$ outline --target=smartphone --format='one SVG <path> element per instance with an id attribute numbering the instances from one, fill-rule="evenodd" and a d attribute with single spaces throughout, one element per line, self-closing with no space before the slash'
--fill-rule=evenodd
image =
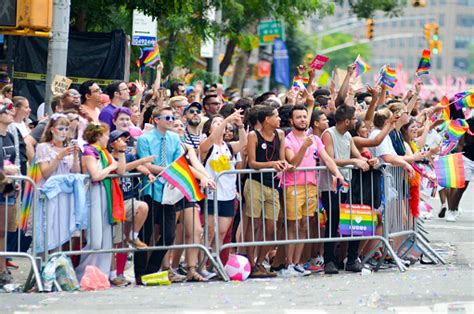
<path id="1" fill-rule="evenodd" d="M 76 139 L 71 139 L 70 142 L 70 146 L 74 146 L 78 144 L 78 140 Z"/>

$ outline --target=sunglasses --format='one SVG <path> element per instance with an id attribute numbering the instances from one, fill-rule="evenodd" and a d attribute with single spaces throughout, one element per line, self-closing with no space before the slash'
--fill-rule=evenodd
<path id="1" fill-rule="evenodd" d="M 176 119 L 176 117 L 174 116 L 158 116 L 155 118 L 162 119 L 163 119 L 169 122 L 171 121 L 175 121 Z"/>
<path id="2" fill-rule="evenodd" d="M 190 108 L 189 113 L 193 114 L 198 113 L 196 114 L 201 114 L 202 110 L 198 109 L 191 109 Z"/>
<path id="3" fill-rule="evenodd" d="M 69 131 L 69 127 L 61 126 L 57 127 L 56 126 L 56 130 L 60 132 L 66 131 L 67 132 Z"/>

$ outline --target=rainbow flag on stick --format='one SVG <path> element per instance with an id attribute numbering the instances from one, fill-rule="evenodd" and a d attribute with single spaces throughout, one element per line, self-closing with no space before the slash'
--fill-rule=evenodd
<path id="1" fill-rule="evenodd" d="M 205 195 L 201 191 L 198 184 L 196 179 L 192 173 L 189 167 L 188 163 L 183 155 L 162 171 L 159 175 L 163 177 L 167 181 L 176 188 L 180 190 L 189 202 L 196 202 L 201 200 L 205 198 Z"/>
<path id="2" fill-rule="evenodd" d="M 453 154 L 442 156 L 435 160 L 434 163 L 435 170 L 439 185 L 443 187 L 450 188 L 463 188 L 465 185 L 464 168 L 463 164 L 462 153 Z"/>
<path id="3" fill-rule="evenodd" d="M 146 67 L 150 67 L 160 60 L 161 59 L 159 49 L 159 47 L 156 43 L 154 46 L 150 47 L 140 48 L 140 56 L 137 60 L 136 62 L 137 66 L 140 70 L 140 74 L 141 72 L 142 74 Z"/>
<path id="4" fill-rule="evenodd" d="M 429 74 L 430 66 L 431 68 L 430 59 L 430 50 L 424 49 L 426 50 L 423 50 L 421 58 L 419 64 L 418 68 L 416 71 L 416 75 L 419 76 L 426 74 Z"/>
<path id="5" fill-rule="evenodd" d="M 454 95 L 454 101 L 455 105 L 458 110 L 464 107 L 469 108 L 474 108 L 474 90 L 471 90 L 459 93 L 458 93 Z"/>
<path id="6" fill-rule="evenodd" d="M 357 77 L 366 72 L 370 70 L 372 68 L 360 57 L 362 56 L 358 55 L 354 62 L 355 66 L 355 76 Z"/>
<path id="7" fill-rule="evenodd" d="M 397 81 L 396 75 L 396 71 L 395 69 L 391 69 L 388 65 L 385 65 L 380 71 L 379 77 L 378 81 L 386 85 L 391 88 L 392 88 L 396 85 Z"/>
<path id="8" fill-rule="evenodd" d="M 28 221 L 29 217 L 34 200 L 34 189 L 31 183 L 25 180 L 25 186 L 23 195 L 22 204 L 20 215 L 20 227 L 23 231 L 27 231 Z M 27 174 L 37 185 L 42 178 L 42 174 L 38 164 L 35 158 L 29 168 Z"/>
<path id="9" fill-rule="evenodd" d="M 298 77 L 294 77 L 293 82 L 293 86 L 296 86 L 302 88 L 301 83 L 303 84 L 306 89 L 307 87 L 309 82 L 309 78 Z"/>

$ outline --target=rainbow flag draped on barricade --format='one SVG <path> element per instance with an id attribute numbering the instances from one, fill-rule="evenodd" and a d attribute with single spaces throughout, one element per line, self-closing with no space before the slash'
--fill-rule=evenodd
<path id="1" fill-rule="evenodd" d="M 355 68 L 355 76 L 357 77 L 363 74 L 371 69 L 371 67 L 364 61 L 360 55 L 358 55 L 354 62 Z"/>
<path id="2" fill-rule="evenodd" d="M 370 236 L 375 234 L 375 228 L 377 225 L 377 217 L 376 213 L 372 211 L 372 207 L 367 205 L 352 204 L 352 217 L 351 214 L 351 204 L 340 204 L 340 216 L 339 231 L 342 236 L 350 236 L 352 231 L 352 236 Z"/>
<path id="3" fill-rule="evenodd" d="M 426 49 L 424 50 L 423 50 L 421 58 L 419 64 L 418 68 L 416 71 L 416 75 L 418 76 L 425 75 L 429 74 L 430 66 L 431 68 L 430 57 L 431 51 Z"/>
<path id="4" fill-rule="evenodd" d="M 123 197 L 123 193 L 118 178 L 107 178 L 102 181 L 106 192 L 107 204 L 109 223 L 112 224 L 117 222 L 121 222 L 125 221 L 125 210 Z M 113 158 L 109 152 L 98 145 L 93 144 L 89 145 L 96 150 L 100 158 L 100 161 L 104 169 L 112 163 Z"/>
<path id="5" fill-rule="evenodd" d="M 200 201 L 206 197 L 201 191 L 198 184 L 196 179 L 192 173 L 188 163 L 184 155 L 183 155 L 162 171 L 159 175 L 180 191 L 181 191 L 186 198 L 190 202 L 196 202 Z"/>
<path id="6" fill-rule="evenodd" d="M 25 180 L 24 195 L 23 193 L 22 205 L 20 215 L 20 227 L 23 231 L 27 230 L 28 223 L 28 219 L 30 214 L 34 199 L 34 191 L 33 187 L 31 183 Z M 33 180 L 37 185 L 42 178 L 42 174 L 38 164 L 35 159 L 34 159 L 28 170 L 27 176 Z"/>
<path id="7" fill-rule="evenodd" d="M 464 166 L 463 164 L 462 153 L 457 153 L 448 155 L 445 156 L 441 156 L 434 161 L 434 166 L 436 174 L 438 181 L 438 185 L 443 187 L 450 188 L 463 188 L 465 185 Z"/>
<path id="8" fill-rule="evenodd" d="M 140 55 L 136 62 L 137 66 L 140 70 L 140 73 L 144 73 L 145 67 L 150 67 L 160 60 L 161 59 L 159 49 L 159 47 L 156 43 L 154 46 L 150 47 L 140 48 Z"/>

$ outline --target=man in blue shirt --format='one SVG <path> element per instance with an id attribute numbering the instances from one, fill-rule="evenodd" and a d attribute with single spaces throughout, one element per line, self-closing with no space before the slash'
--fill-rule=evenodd
<path id="1" fill-rule="evenodd" d="M 154 175 L 158 175 L 164 169 L 181 156 L 181 148 L 180 139 L 177 133 L 167 131 L 171 128 L 175 118 L 171 107 L 154 108 L 152 115 L 155 128 L 151 131 L 138 138 L 137 147 L 137 154 L 140 159 L 149 156 L 155 156 L 153 163 L 146 165 Z M 140 233 L 140 238 L 144 243 L 149 243 L 155 224 L 160 225 L 160 236 L 156 246 L 168 246 L 173 244 L 175 238 L 176 218 L 176 214 L 173 206 L 166 205 L 162 205 L 163 183 L 160 179 L 147 186 L 147 179 L 145 179 L 144 199 L 150 208 L 147 219 Z M 163 259 L 167 251 L 165 250 L 153 251 L 147 262 L 147 252 L 136 252 L 134 259 L 134 269 L 137 284 L 141 284 L 141 276 L 152 273 L 157 272 L 160 268 Z M 173 281 L 172 272 L 170 272 L 170 280 Z"/>

